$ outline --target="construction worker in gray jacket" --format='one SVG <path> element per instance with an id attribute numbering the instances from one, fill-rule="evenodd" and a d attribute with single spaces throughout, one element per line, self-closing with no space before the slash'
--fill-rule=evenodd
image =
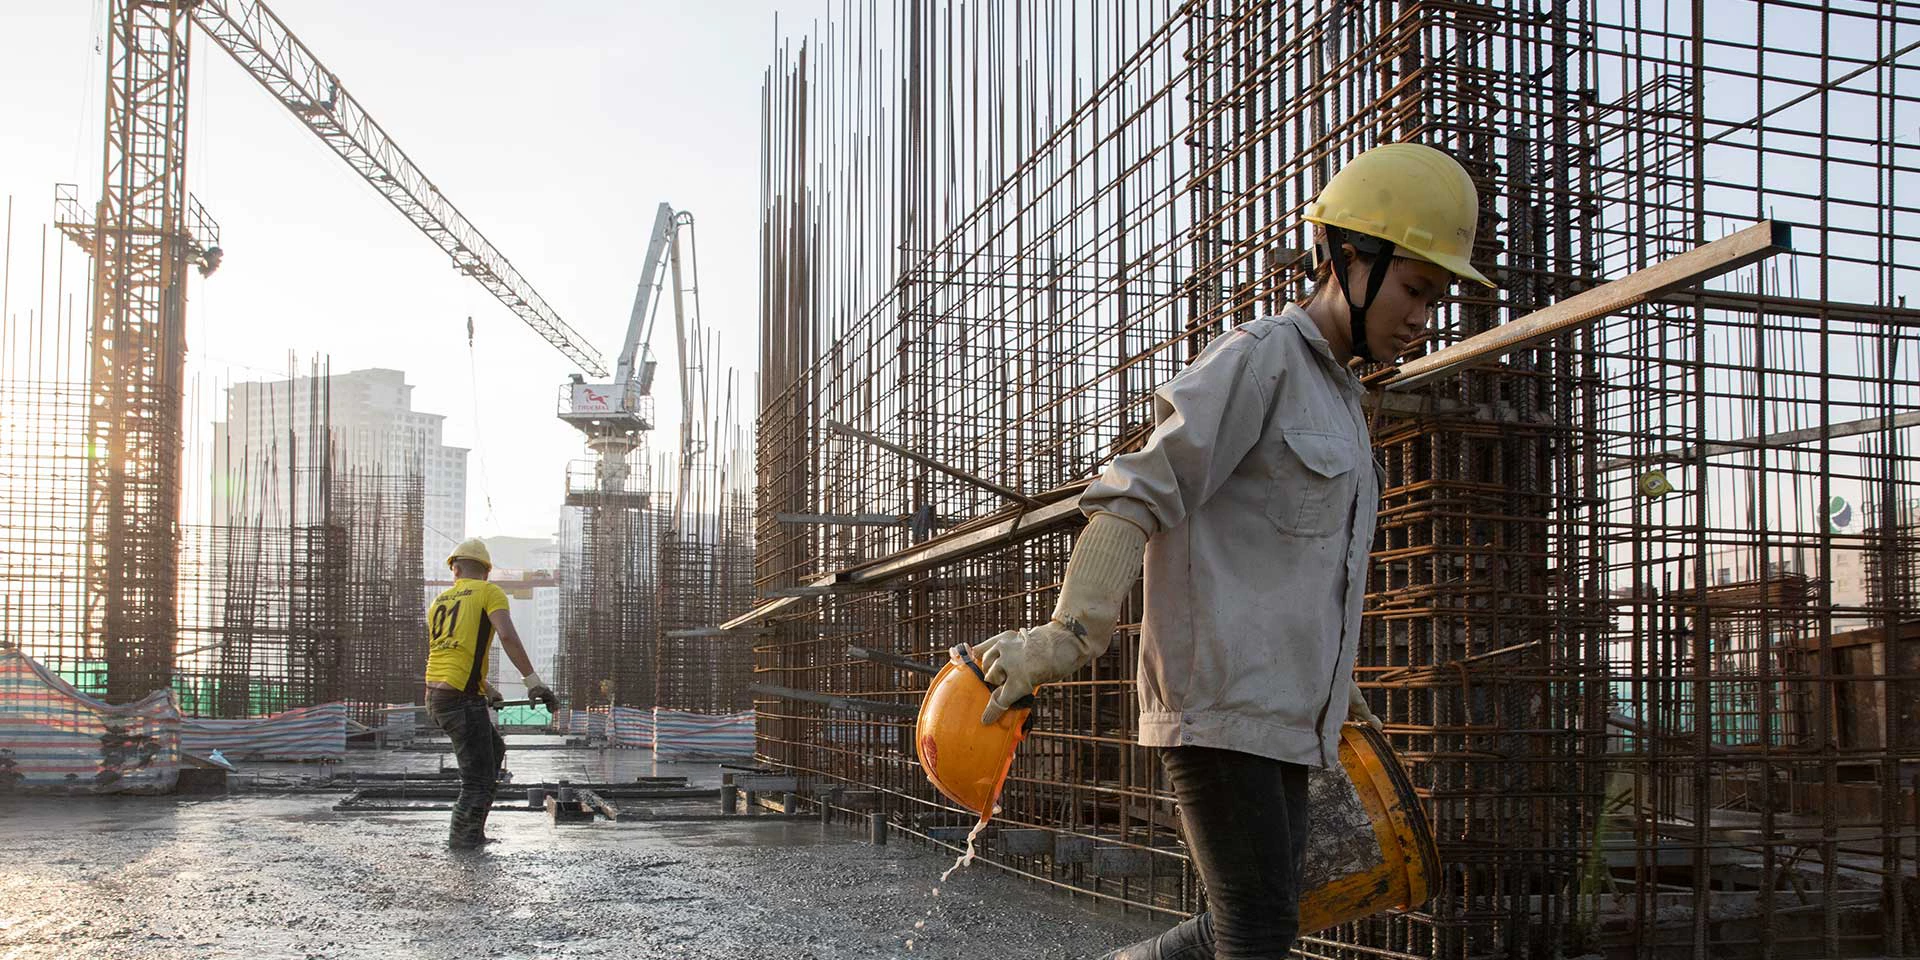
<path id="1" fill-rule="evenodd" d="M 1178 803 L 1189 852 L 1206 886 L 1209 910 L 1154 938 L 1116 951 L 1115 960 L 1285 958 L 1297 935 L 1308 769 L 1335 764 L 1339 726 L 1349 718 L 1379 726 L 1352 677 L 1380 488 L 1353 359 L 1392 362 L 1422 335 L 1433 306 L 1457 277 L 1492 286 L 1469 262 L 1478 214 L 1476 188 L 1463 166 L 1439 150 L 1416 144 L 1392 144 L 1362 153 L 1331 179 L 1305 213 L 1315 231 L 1317 284 L 1308 300 L 1217 337 L 1193 363 L 1155 393 L 1155 428 L 1142 450 L 1116 458 L 1081 498 L 1089 523 L 1076 542 L 1050 622 L 996 635 L 973 650 L 990 684 L 998 685 L 982 722 L 991 722 L 1036 686 L 1068 677 L 1106 650 L 1121 605 L 1145 565 L 1144 606 L 1137 680 L 1140 744 L 1158 749 Z"/>

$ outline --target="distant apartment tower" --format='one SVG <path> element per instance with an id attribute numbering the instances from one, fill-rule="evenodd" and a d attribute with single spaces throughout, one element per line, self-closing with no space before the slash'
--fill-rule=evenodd
<path id="1" fill-rule="evenodd" d="M 425 499 L 422 567 L 429 579 L 442 577 L 444 554 L 465 536 L 468 449 L 442 444 L 444 416 L 414 410 L 403 371 L 377 368 L 346 373 L 238 383 L 227 389 L 226 420 L 213 425 L 211 511 L 216 524 L 258 519 L 263 525 L 311 521 L 318 504 L 318 478 L 309 465 L 318 463 L 329 426 L 334 445 L 333 469 L 399 474 L 417 471 L 423 476 Z M 262 463 L 276 463 L 278 470 L 262 470 Z"/>

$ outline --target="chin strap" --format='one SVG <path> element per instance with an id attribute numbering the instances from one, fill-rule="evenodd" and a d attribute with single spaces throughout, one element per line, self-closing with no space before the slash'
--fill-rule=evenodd
<path id="1" fill-rule="evenodd" d="M 1342 228 L 1326 226 L 1324 230 L 1328 259 L 1337 284 L 1349 308 L 1350 320 L 1351 353 L 1364 361 L 1375 361 L 1365 333 L 1366 313 L 1384 283 L 1395 245 L 1392 241 L 1350 232 Z M 1365 300 L 1356 303 L 1347 282 L 1350 262 L 1344 251 L 1348 243 L 1371 257 Z"/>

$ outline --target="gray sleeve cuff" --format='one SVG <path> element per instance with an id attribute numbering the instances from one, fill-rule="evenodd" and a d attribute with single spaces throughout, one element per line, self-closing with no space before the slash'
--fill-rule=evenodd
<path id="1" fill-rule="evenodd" d="M 1127 497 L 1114 497 L 1089 500 L 1083 495 L 1081 511 L 1089 518 L 1101 513 L 1110 513 L 1134 524 L 1150 537 L 1158 533 L 1161 528 L 1147 505 Z"/>

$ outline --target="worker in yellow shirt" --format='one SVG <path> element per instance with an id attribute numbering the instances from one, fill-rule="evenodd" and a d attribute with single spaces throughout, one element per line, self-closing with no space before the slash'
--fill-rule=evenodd
<path id="1" fill-rule="evenodd" d="M 428 613 L 429 649 L 425 673 L 428 713 L 449 738 L 460 769 L 461 789 L 453 809 L 449 846 L 454 849 L 477 849 L 486 843 L 484 829 L 504 759 L 505 742 L 493 725 L 486 682 L 488 652 L 496 635 L 511 664 L 522 673 L 529 697 L 553 712 L 560 706 L 557 696 L 534 671 L 509 614 L 507 597 L 500 587 L 487 581 L 492 566 L 484 541 L 469 539 L 456 546 L 447 561 L 456 581 L 432 603 Z"/>

